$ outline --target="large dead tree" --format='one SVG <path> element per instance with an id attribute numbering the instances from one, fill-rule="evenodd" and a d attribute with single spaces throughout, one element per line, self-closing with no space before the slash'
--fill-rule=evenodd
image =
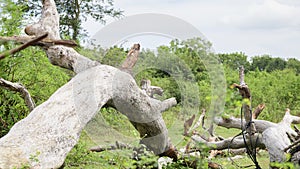
<path id="1" fill-rule="evenodd" d="M 269 121 L 263 120 L 256 120 L 257 117 L 265 107 L 264 103 L 260 105 L 252 112 L 251 108 L 251 104 L 246 102 L 242 104 L 242 109 L 245 116 L 245 119 L 236 118 L 232 117 L 214 117 L 214 123 L 219 126 L 229 128 L 243 129 L 244 136 L 239 136 L 221 140 L 219 141 L 210 141 L 203 138 L 198 135 L 193 135 L 192 138 L 195 142 L 205 143 L 209 148 L 217 150 L 232 149 L 237 149 L 244 148 L 248 145 L 253 151 L 256 147 L 261 148 L 266 148 L 268 151 L 270 159 L 270 162 L 286 162 L 286 150 L 291 146 L 291 142 L 293 137 L 299 136 L 299 134 L 291 128 L 291 124 L 300 124 L 300 117 L 294 116 L 290 114 L 290 110 L 287 109 L 282 121 L 277 124 Z M 244 73 L 243 67 L 240 71 L 240 85 L 234 84 L 233 86 L 239 89 L 240 94 L 242 95 L 243 99 L 247 99 L 251 101 L 251 96 L 250 91 L 247 85 L 244 81 Z M 299 156 L 296 157 L 292 157 L 292 159 L 299 159 Z M 299 155 L 294 153 L 296 155 Z"/>
<path id="2" fill-rule="evenodd" d="M 74 71 L 77 75 L 66 84 L 56 91 L 47 101 L 33 109 L 31 113 L 24 119 L 15 124 L 11 129 L 8 134 L 0 139 L 0 168 L 17 168 L 23 165 L 28 165 L 32 168 L 59 168 L 63 163 L 68 153 L 78 141 L 81 132 L 87 123 L 92 119 L 102 106 L 106 105 L 115 107 L 122 113 L 126 115 L 137 130 L 142 138 L 141 142 L 156 154 L 168 155 L 176 159 L 176 154 L 168 138 L 168 132 L 165 124 L 162 118 L 161 112 L 177 104 L 174 98 L 161 101 L 149 97 L 145 92 L 140 89 L 131 75 L 114 67 L 99 64 L 99 62 L 93 61 L 79 54 L 67 45 L 55 43 L 51 43 L 43 46 L 49 60 L 54 65 Z M 59 16 L 57 12 L 54 0 L 43 0 L 43 6 L 41 19 L 35 24 L 26 27 L 25 32 L 32 37 L 37 37 L 48 33 L 48 37 L 39 43 L 41 44 L 49 42 L 61 42 L 59 35 Z"/>

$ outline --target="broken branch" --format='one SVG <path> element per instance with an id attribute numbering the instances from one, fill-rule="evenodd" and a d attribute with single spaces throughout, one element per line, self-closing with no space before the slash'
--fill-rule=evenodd
<path id="1" fill-rule="evenodd" d="M 5 58 L 5 57 L 16 53 L 26 48 L 39 41 L 47 37 L 48 35 L 48 33 L 46 33 L 33 39 L 27 42 L 20 46 L 5 52 L 1 54 L 0 55 L 0 60 Z"/>
<path id="2" fill-rule="evenodd" d="M 59 40 L 46 38 L 39 41 L 33 42 L 32 41 L 31 46 L 35 46 L 48 47 L 56 45 L 61 45 L 69 47 L 74 47 L 78 46 L 75 41 L 71 40 Z M 35 39 L 35 37 L 29 36 L 18 36 L 6 37 L 0 36 L 0 42 L 6 42 L 10 41 L 18 43 L 24 44 Z"/>
<path id="3" fill-rule="evenodd" d="M 13 83 L 9 81 L 5 80 L 2 78 L 0 78 L 0 86 L 1 86 L 9 90 L 19 92 L 21 94 L 25 101 L 25 103 L 31 112 L 35 107 L 35 104 L 27 89 L 22 85 L 18 83 Z"/>

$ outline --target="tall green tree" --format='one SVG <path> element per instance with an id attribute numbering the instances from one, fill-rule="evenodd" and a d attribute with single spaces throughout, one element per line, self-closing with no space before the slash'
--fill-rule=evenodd
<path id="1" fill-rule="evenodd" d="M 240 66 L 244 66 L 245 70 L 248 71 L 250 67 L 250 63 L 248 61 L 247 55 L 241 52 L 237 53 L 223 54 L 218 54 L 220 61 L 223 65 L 226 65 L 234 70 L 238 70 Z"/>
<path id="2" fill-rule="evenodd" d="M 261 56 L 256 56 L 252 58 L 251 70 L 253 70 L 257 69 L 261 71 L 264 71 L 271 72 L 275 70 L 281 70 L 285 69 L 286 65 L 286 61 L 283 59 L 278 57 L 276 58 L 272 58 L 272 57 L 268 55 L 265 55 Z"/>
<path id="3" fill-rule="evenodd" d="M 66 39 L 67 38 L 75 40 L 79 40 L 79 39 L 87 36 L 86 30 L 82 27 L 82 23 L 89 19 L 93 19 L 100 22 L 104 24 L 108 17 L 121 17 L 123 12 L 119 9 L 115 9 L 114 5 L 113 0 L 66 0 L 64 1 L 58 0 L 55 1 L 57 8 L 58 12 L 60 15 L 60 32 L 62 37 Z M 27 0 L 29 1 L 18 0 L 18 4 L 25 4 L 26 8 L 25 10 L 27 18 L 40 15 L 42 5 L 40 0 Z"/>
<path id="4" fill-rule="evenodd" d="M 287 63 L 286 68 L 292 69 L 295 70 L 295 71 L 298 75 L 300 72 L 300 61 L 294 58 L 291 58 L 287 60 Z"/>

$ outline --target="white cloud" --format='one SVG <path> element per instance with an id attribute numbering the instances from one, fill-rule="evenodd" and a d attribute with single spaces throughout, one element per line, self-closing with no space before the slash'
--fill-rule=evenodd
<path id="1" fill-rule="evenodd" d="M 300 60 L 300 49 L 298 46 L 300 42 L 300 1 L 296 0 L 253 0 L 249 1 L 233 0 L 187 0 L 183 1 L 177 0 L 115 0 L 116 7 L 125 10 L 125 16 L 144 13 L 161 13 L 171 15 L 182 19 L 192 24 L 200 30 L 212 43 L 216 52 L 235 52 L 240 51 L 244 52 L 250 56 L 257 55 L 261 55 L 267 53 L 274 56 L 291 57 L 298 57 Z M 89 22 L 84 25 L 92 35 L 103 26 Z M 113 19 L 107 23 L 114 21 Z M 156 21 L 148 21 L 154 23 Z"/>
<path id="2" fill-rule="evenodd" d="M 274 0 L 266 0 L 261 3 L 256 3 L 249 6 L 246 11 L 240 14 L 229 16 L 225 16 L 222 21 L 226 24 L 231 24 L 236 26 L 242 29 L 279 29 L 284 28 L 295 27 L 300 26 L 300 23 L 298 19 L 300 14 L 299 7 L 294 6 L 286 5 Z"/>

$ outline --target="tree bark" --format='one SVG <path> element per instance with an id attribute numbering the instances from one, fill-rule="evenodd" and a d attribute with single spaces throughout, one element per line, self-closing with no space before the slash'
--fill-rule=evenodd
<path id="1" fill-rule="evenodd" d="M 0 139 L 0 168 L 7 168 L 20 167 L 25 164 L 29 164 L 33 168 L 58 168 L 63 164 L 64 160 L 68 153 L 78 141 L 81 132 L 84 127 L 105 104 L 112 104 L 122 113 L 126 115 L 143 138 L 141 142 L 157 154 L 165 154 L 174 157 L 175 151 L 168 138 L 168 132 L 165 124 L 162 118 L 161 112 L 177 104 L 175 98 L 162 101 L 151 98 L 142 91 L 137 85 L 131 75 L 111 66 L 101 65 L 97 62 L 91 60 L 77 53 L 74 49 L 59 45 L 56 45 L 44 48 L 51 63 L 58 66 L 72 70 L 77 74 L 73 79 L 59 89 L 45 102 L 37 107 L 24 119 L 15 124 L 11 129 L 9 133 Z M 53 40 L 60 40 L 59 33 L 59 16 L 57 12 L 54 0 L 44 0 L 41 20 L 36 24 L 26 27 L 25 31 L 28 35 L 37 36 L 47 33 L 49 38 Z M 32 160 L 33 157 L 38 160 Z"/>
<path id="2" fill-rule="evenodd" d="M 252 138 L 252 141 L 255 141 L 258 136 L 258 140 L 257 145 L 262 148 L 266 147 L 269 153 L 270 158 L 270 162 L 283 162 L 286 160 L 285 149 L 291 145 L 290 139 L 289 139 L 288 135 L 295 136 L 298 134 L 295 131 L 291 129 L 290 124 L 300 124 L 300 117 L 294 116 L 290 114 L 290 110 L 288 108 L 282 121 L 276 124 L 276 123 L 271 122 L 263 120 L 253 120 L 256 126 L 256 131 L 255 138 Z M 214 142 L 209 142 L 205 140 L 198 136 L 192 136 L 193 140 L 197 142 L 201 142 L 207 144 L 211 149 L 215 149 L 220 150 L 230 148 L 241 148 L 245 146 L 243 141 L 240 137 L 236 137 L 230 145 L 231 138 L 220 141 Z M 228 128 L 234 128 L 241 129 L 241 120 L 237 118 L 229 117 L 231 118 L 225 118 L 217 117 L 213 120 L 217 125 L 222 126 Z M 249 138 L 247 136 L 247 142 L 249 142 Z M 243 124 L 246 122 L 244 120 Z M 254 142 L 253 145 L 257 143 Z"/>
<path id="3" fill-rule="evenodd" d="M 75 41 L 71 40 L 59 40 L 46 38 L 39 41 L 33 41 L 37 38 L 34 36 L 35 37 L 29 36 L 19 36 L 7 37 L 1 36 L 0 38 L 0 42 L 4 42 L 11 41 L 18 43 L 25 44 L 29 42 L 30 42 L 30 46 L 39 46 L 48 48 L 51 46 L 57 45 L 61 45 L 69 47 L 74 47 L 78 46 Z"/>
<path id="4" fill-rule="evenodd" d="M 244 116 L 246 122 L 244 127 L 248 134 L 254 134 L 256 131 L 255 123 L 251 123 L 252 119 L 252 114 L 251 99 L 251 95 L 250 90 L 244 80 L 244 67 L 242 66 L 241 65 L 239 74 L 240 78 L 240 85 L 237 84 L 233 84 L 234 87 L 239 89 L 239 91 L 243 99 L 244 99 L 242 107 L 243 112 Z M 249 102 L 248 104 L 246 101 L 247 99 Z"/>
<path id="5" fill-rule="evenodd" d="M 6 56 L 11 55 L 20 51 L 32 45 L 33 44 L 38 42 L 47 37 L 49 35 L 46 33 L 29 41 L 20 46 L 5 52 L 2 54 L 0 54 L 0 60 L 5 58 Z"/>

